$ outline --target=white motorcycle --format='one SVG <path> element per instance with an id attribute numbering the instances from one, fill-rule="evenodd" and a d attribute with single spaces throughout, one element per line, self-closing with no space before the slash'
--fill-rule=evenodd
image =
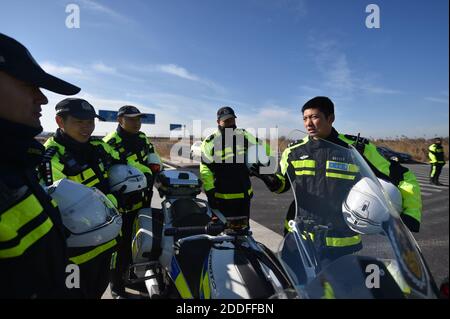
<path id="1" fill-rule="evenodd" d="M 288 278 L 273 253 L 263 245 L 254 240 L 247 224 L 247 218 L 226 219 L 220 212 L 211 210 L 207 202 L 196 197 L 201 191 L 201 183 L 194 173 L 187 171 L 170 170 L 159 173 L 155 185 L 163 199 L 161 211 L 146 209 L 139 214 L 135 227 L 135 235 L 132 246 L 134 264 L 129 269 L 130 283 L 144 282 L 150 298 L 217 299 L 266 298 L 290 288 Z"/>

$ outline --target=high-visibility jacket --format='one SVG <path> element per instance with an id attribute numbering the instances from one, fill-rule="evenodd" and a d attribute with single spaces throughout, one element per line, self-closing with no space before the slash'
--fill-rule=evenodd
<path id="1" fill-rule="evenodd" d="M 345 157 L 347 153 L 338 152 L 326 142 L 305 137 L 304 139 L 290 146 L 283 152 L 278 171 L 276 175 L 279 180 L 278 188 L 274 192 L 281 193 L 287 191 L 290 187 L 287 174 L 293 182 L 296 194 L 300 197 L 297 201 L 297 214 L 306 214 L 314 211 L 323 223 L 333 223 L 333 230 L 329 231 L 326 240 L 327 246 L 336 247 L 353 247 L 357 250 L 361 243 L 361 238 L 347 227 L 342 214 L 342 202 L 358 173 L 358 169 L 353 163 L 352 159 Z M 375 145 L 363 138 L 360 151 L 367 162 L 377 176 L 393 183 L 400 190 L 403 200 L 403 215 L 408 215 L 414 227 L 417 232 L 420 224 L 422 204 L 419 186 L 414 174 L 409 170 L 394 161 L 388 161 L 377 151 Z M 349 135 L 341 135 L 334 128 L 327 140 L 344 147 L 357 144 L 357 137 Z M 330 202 L 328 194 L 333 194 L 337 202 Z"/>
<path id="2" fill-rule="evenodd" d="M 441 144 L 435 144 L 437 143 L 430 145 L 428 149 L 428 155 L 430 164 L 445 164 L 444 151 L 444 150 Z"/>
<path id="3" fill-rule="evenodd" d="M 60 215 L 55 202 L 49 197 L 39 183 L 36 172 L 36 168 L 42 158 L 44 147 L 33 138 L 40 131 L 25 126 L 16 124 L 0 119 L 0 142 L 5 151 L 0 158 L 0 299 L 5 298 L 69 298 L 77 289 L 71 291 L 65 286 L 66 274 L 66 267 L 69 263 L 66 244 L 66 238 Z"/>
<path id="4" fill-rule="evenodd" d="M 159 155 L 153 145 L 148 139 L 144 132 L 140 132 L 132 136 L 127 136 L 119 129 L 104 137 L 103 141 L 109 144 L 112 148 L 118 152 L 121 159 L 128 162 L 132 161 L 132 165 L 144 173 L 152 174 L 151 170 L 148 166 L 147 161 L 149 154 L 153 153 L 159 157 Z"/>
<path id="5" fill-rule="evenodd" d="M 212 134 L 203 141 L 201 146 L 202 156 L 202 160 L 200 166 L 200 175 L 205 191 L 215 189 L 215 197 L 223 200 L 242 199 L 250 199 L 253 195 L 248 169 L 245 163 L 245 159 L 248 147 L 262 142 L 244 129 L 235 129 L 233 134 L 228 138 L 219 130 Z M 268 145 L 264 143 L 266 149 L 266 153 L 270 156 L 270 149 Z"/>
<path id="6" fill-rule="evenodd" d="M 121 163 L 118 153 L 112 149 L 109 145 L 101 140 L 95 139 L 91 139 L 80 148 L 76 143 L 59 130 L 55 136 L 48 139 L 44 145 L 46 148 L 46 157 L 50 159 L 52 176 L 53 181 L 66 178 L 90 187 L 95 187 L 101 191 L 117 206 L 117 199 L 110 193 L 108 182 L 108 170 L 110 166 L 116 163 Z M 101 254 L 112 253 L 117 245 L 117 239 L 113 239 L 98 246 L 78 248 L 69 248 L 69 259 L 76 264 L 83 264 L 92 260 Z"/>
<path id="7" fill-rule="evenodd" d="M 143 132 L 140 132 L 134 135 L 128 134 L 119 126 L 117 130 L 109 134 L 103 138 L 103 141 L 107 143 L 112 148 L 117 151 L 121 159 L 143 172 L 141 173 L 152 175 L 152 171 L 149 167 L 147 163 L 148 156 L 153 153 L 160 158 L 154 147 Z M 149 198 L 153 185 L 148 185 L 149 189 L 146 193 L 143 199 L 136 202 L 133 202 L 130 211 L 134 211 L 139 209 L 148 204 L 151 199 Z"/>

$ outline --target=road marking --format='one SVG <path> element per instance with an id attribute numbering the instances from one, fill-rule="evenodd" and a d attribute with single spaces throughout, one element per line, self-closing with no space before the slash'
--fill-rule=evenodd
<path id="1" fill-rule="evenodd" d="M 440 186 L 428 184 L 419 184 L 421 187 L 425 188 L 432 189 L 437 192 L 439 192 L 443 190 L 448 189 L 448 186 Z"/>
<path id="2" fill-rule="evenodd" d="M 429 181 L 430 177 L 428 174 L 426 175 L 416 175 L 416 178 L 419 179 Z M 447 176 L 445 175 L 441 175 L 440 174 L 439 179 L 448 180 L 448 174 Z"/>
<path id="3" fill-rule="evenodd" d="M 428 176 L 416 176 L 416 179 L 421 180 L 428 181 L 430 180 L 430 176 L 426 175 Z M 438 178 L 444 180 L 448 180 L 448 176 L 446 179 L 444 175 L 443 177 L 442 175 Z"/>
<path id="4" fill-rule="evenodd" d="M 420 185 L 421 190 L 423 189 L 434 192 L 442 192 L 442 189 L 438 189 L 431 187 L 428 185 Z"/>

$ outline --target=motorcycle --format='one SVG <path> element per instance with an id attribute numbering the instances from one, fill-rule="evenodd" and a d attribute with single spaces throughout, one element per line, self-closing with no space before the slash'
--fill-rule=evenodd
<path id="1" fill-rule="evenodd" d="M 226 218 L 217 210 L 212 210 L 205 200 L 196 197 L 201 191 L 201 183 L 195 174 L 189 171 L 167 170 L 160 173 L 155 181 L 155 185 L 163 201 L 161 211 L 145 209 L 139 213 L 135 226 L 135 235 L 132 244 L 133 262 L 128 271 L 129 283 L 144 282 L 149 298 L 217 299 L 266 298 L 290 288 L 290 283 L 275 255 L 261 243 L 255 241 L 249 228 L 247 217 Z"/>
<path id="2" fill-rule="evenodd" d="M 288 222 L 289 231 L 281 243 L 277 255 L 294 288 L 290 293 L 290 297 L 305 299 L 334 299 L 343 298 L 347 299 L 410 298 L 439 298 L 439 292 L 417 242 L 400 218 L 401 196 L 397 188 L 393 185 L 377 178 L 357 149 L 352 146 L 347 148 L 321 139 L 321 150 L 334 158 L 339 158 L 342 164 L 333 166 L 336 171 L 346 175 L 339 187 L 332 192 L 315 196 L 302 194 L 301 188 L 290 180 L 295 199 L 296 217 Z M 346 231 L 353 242 L 353 251 L 347 251 L 342 247 L 332 247 L 332 233 L 337 231 Z M 286 294 L 280 294 L 279 298 L 286 298 Z"/>

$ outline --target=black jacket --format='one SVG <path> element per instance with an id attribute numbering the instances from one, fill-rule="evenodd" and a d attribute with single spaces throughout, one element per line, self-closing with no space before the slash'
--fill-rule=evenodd
<path id="1" fill-rule="evenodd" d="M 217 197 L 226 199 L 230 196 L 233 198 L 240 196 L 248 199 L 252 197 L 252 191 L 248 168 L 245 162 L 245 157 L 249 146 L 258 142 L 258 139 L 243 129 L 235 129 L 233 134 L 228 137 L 220 129 L 204 140 L 202 144 L 202 161 L 200 167 L 200 174 L 205 191 L 215 190 Z"/>
<path id="2" fill-rule="evenodd" d="M 66 275 L 66 267 L 68 263 L 65 235 L 58 209 L 51 203 L 51 199 L 39 184 L 36 173 L 36 167 L 40 162 L 44 147 L 33 138 L 42 130 L 13 123 L 0 119 L 0 141 L 4 150 L 0 159 L 0 298 L 65 298 L 81 296 L 77 290 L 68 290 L 65 285 Z"/>
<path id="3" fill-rule="evenodd" d="M 280 169 L 277 174 L 278 180 L 277 185 L 273 185 L 272 191 L 280 193 L 288 190 L 290 186 L 287 177 L 287 173 L 294 182 L 296 193 L 301 197 L 298 202 L 298 213 L 303 214 L 313 211 L 327 223 L 331 222 L 338 229 L 344 230 L 336 233 L 336 237 L 342 237 L 351 236 L 353 232 L 348 229 L 342 217 L 341 208 L 343 197 L 353 184 L 351 180 L 352 173 L 350 165 L 344 164 L 353 162 L 351 158 L 346 158 L 350 153 L 341 151 L 325 141 L 306 138 L 285 150 L 280 163 Z M 356 144 L 356 136 L 342 135 L 333 129 L 330 135 L 326 140 L 346 148 L 352 145 L 358 149 L 376 176 L 392 183 L 400 189 L 406 189 L 402 192 L 403 206 L 402 219 L 411 231 L 419 231 L 422 205 L 419 186 L 413 173 L 396 162 L 386 160 L 377 152 L 375 146 L 365 139 L 360 139 L 360 143 Z M 337 200 L 334 204 L 322 199 L 327 198 L 331 192 Z M 308 163 L 312 164 L 318 167 L 308 167 Z M 340 212 L 334 215 L 329 212 Z M 309 202 L 313 207 L 307 207 Z"/>

